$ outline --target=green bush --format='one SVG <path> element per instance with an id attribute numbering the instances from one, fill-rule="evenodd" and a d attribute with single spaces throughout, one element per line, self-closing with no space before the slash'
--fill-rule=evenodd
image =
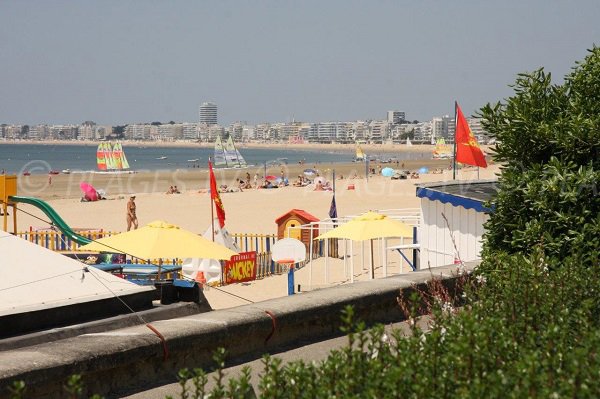
<path id="1" fill-rule="evenodd" d="M 600 49 L 594 47 L 582 63 L 577 63 L 562 85 L 552 85 L 551 76 L 541 69 L 529 74 L 520 74 L 514 86 L 515 94 L 503 104 L 487 105 L 481 111 L 484 126 L 497 141 L 494 151 L 494 160 L 503 164 L 499 183 L 500 192 L 494 202 L 495 208 L 486 226 L 485 253 L 491 256 L 497 251 L 512 253 L 528 253 L 541 244 L 545 253 L 563 259 L 575 253 L 584 253 L 583 265 L 597 264 L 600 247 L 600 170 Z"/>

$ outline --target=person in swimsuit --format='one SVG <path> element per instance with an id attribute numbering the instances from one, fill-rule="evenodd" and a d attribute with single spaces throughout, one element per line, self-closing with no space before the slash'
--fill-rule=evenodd
<path id="1" fill-rule="evenodd" d="M 129 200 L 127 204 L 127 231 L 130 231 L 132 225 L 134 226 L 134 230 L 138 228 L 138 222 L 137 218 L 136 213 L 135 195 L 131 195 Z"/>

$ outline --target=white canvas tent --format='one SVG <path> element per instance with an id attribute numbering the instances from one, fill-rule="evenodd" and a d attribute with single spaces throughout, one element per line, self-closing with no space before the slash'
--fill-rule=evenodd
<path id="1" fill-rule="evenodd" d="M 94 319 L 94 312 L 99 309 L 102 316 L 106 316 L 111 311 L 123 313 L 127 309 L 114 297 L 117 295 L 129 303 L 134 302 L 138 303 L 145 302 L 151 304 L 153 287 L 140 286 L 92 267 L 87 267 L 82 263 L 0 230 L 0 324 L 7 323 L 15 324 L 15 320 L 25 320 L 34 328 L 42 329 L 46 326 L 74 320 L 79 318 Z M 46 325 L 40 324 L 44 317 Z M 45 318 L 42 314 L 51 315 Z M 25 326 L 12 326 L 16 328 Z"/>
<path id="2" fill-rule="evenodd" d="M 199 272 L 203 272 L 207 283 L 218 282 L 221 280 L 221 263 L 217 260 L 211 259 L 191 258 L 183 259 L 182 271 L 183 275 L 189 279 L 196 280 Z M 242 252 L 238 246 L 225 228 L 220 228 L 218 220 L 215 220 L 214 233 L 214 242 L 222 245 L 236 252 Z M 211 225 L 210 225 L 203 235 L 204 238 L 212 241 L 213 237 Z"/>

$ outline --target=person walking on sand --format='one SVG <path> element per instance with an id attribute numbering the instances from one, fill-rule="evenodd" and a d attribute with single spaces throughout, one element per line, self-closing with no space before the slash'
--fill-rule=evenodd
<path id="1" fill-rule="evenodd" d="M 132 225 L 134 226 L 134 230 L 138 228 L 138 222 L 136 214 L 136 207 L 135 200 L 136 196 L 135 195 L 131 195 L 129 200 L 127 204 L 127 231 L 130 231 Z"/>

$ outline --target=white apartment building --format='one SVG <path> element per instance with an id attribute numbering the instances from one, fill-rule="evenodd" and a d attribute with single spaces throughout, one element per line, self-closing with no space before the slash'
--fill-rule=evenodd
<path id="1" fill-rule="evenodd" d="M 78 129 L 77 138 L 80 140 L 93 140 L 97 138 L 96 135 L 96 125 L 93 123 L 84 123 L 80 125 L 79 125 L 77 129 Z"/>
<path id="2" fill-rule="evenodd" d="M 247 141 L 254 140 L 256 136 L 255 127 L 250 125 L 244 125 L 242 128 L 242 141 Z"/>
<path id="3" fill-rule="evenodd" d="M 199 110 L 199 122 L 204 123 L 210 126 L 212 125 L 216 125 L 218 122 L 217 105 L 211 102 L 205 102 L 200 105 Z"/>
<path id="4" fill-rule="evenodd" d="M 272 131 L 271 126 L 268 122 L 263 124 L 257 124 L 254 128 L 255 139 L 260 141 L 269 140 L 271 137 Z"/>
<path id="5" fill-rule="evenodd" d="M 27 134 L 27 139 L 34 140 L 42 140 L 46 139 L 51 138 L 51 130 L 49 126 L 44 124 L 40 124 L 38 125 L 34 125 L 29 127 L 29 130 Z"/>
<path id="6" fill-rule="evenodd" d="M 371 121 L 369 125 L 370 132 L 369 133 L 369 142 L 374 143 L 383 143 L 389 136 L 389 123 L 386 121 Z"/>
<path id="7" fill-rule="evenodd" d="M 198 123 L 183 123 L 182 126 L 182 138 L 186 140 L 197 140 L 199 137 Z"/>
<path id="8" fill-rule="evenodd" d="M 124 133 L 126 139 L 133 140 L 147 140 L 151 138 L 151 125 L 147 124 L 131 124 L 126 126 Z"/>
<path id="9" fill-rule="evenodd" d="M 390 124 L 394 125 L 399 124 L 405 121 L 405 112 L 401 111 L 388 111 L 387 114 L 387 122 Z"/>
<path id="10" fill-rule="evenodd" d="M 12 125 L 2 124 L 0 127 L 0 136 L 7 139 L 17 139 L 22 138 L 22 125 Z"/>
<path id="11" fill-rule="evenodd" d="M 77 139 L 78 130 L 78 126 L 74 125 L 52 125 L 48 128 L 50 129 L 49 135 L 51 139 L 66 140 L 70 140 Z M 31 128 L 30 131 L 31 133 Z"/>
<path id="12" fill-rule="evenodd" d="M 226 130 L 229 135 L 233 137 L 233 140 L 237 142 L 241 142 L 243 139 L 243 130 L 244 124 L 241 122 L 233 122 Z"/>
<path id="13" fill-rule="evenodd" d="M 225 130 L 222 126 L 218 125 L 215 124 L 208 127 L 208 141 L 209 141 L 213 142 L 216 138 L 219 134 L 222 138 L 224 136 Z"/>
<path id="14" fill-rule="evenodd" d="M 414 125 L 413 129 L 414 139 L 413 141 L 417 142 L 430 143 L 433 141 L 432 136 L 433 125 L 433 121 L 428 121 L 424 122 L 421 122 Z"/>
<path id="15" fill-rule="evenodd" d="M 447 115 L 446 115 L 442 117 L 434 117 L 431 122 L 432 124 L 432 143 L 439 138 L 444 138 L 448 142 L 454 142 L 455 119 Z"/>
<path id="16" fill-rule="evenodd" d="M 369 128 L 369 122 L 367 121 L 354 121 L 356 122 L 352 122 L 352 130 L 353 140 L 356 141 L 362 141 L 366 142 L 368 140 L 370 131 Z"/>
<path id="17" fill-rule="evenodd" d="M 160 125 L 151 126 L 151 135 L 152 139 L 162 141 L 171 141 L 183 138 L 183 124 L 162 124 Z"/>

